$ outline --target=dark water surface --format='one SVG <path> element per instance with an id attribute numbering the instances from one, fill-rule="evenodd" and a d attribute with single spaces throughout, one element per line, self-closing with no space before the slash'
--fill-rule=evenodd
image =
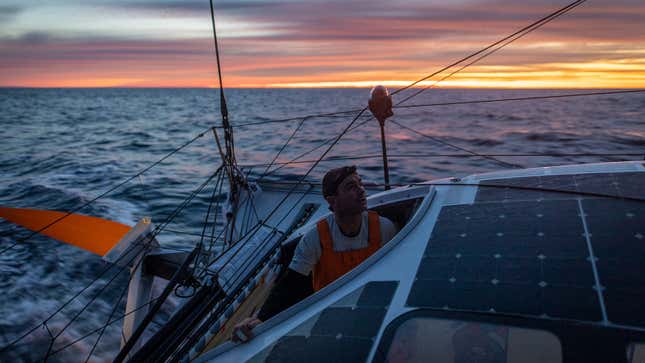
<path id="1" fill-rule="evenodd" d="M 2 206 L 66 210 L 76 208 L 140 170 L 209 127 L 220 122 L 216 90 L 199 89 L 0 89 L 0 202 Z M 608 96 L 435 107 L 397 110 L 395 120 L 416 130 L 467 149 L 486 154 L 548 153 L 645 153 L 645 98 L 641 93 Z M 0 347 L 42 321 L 98 275 L 106 266 L 99 257 L 44 237 L 35 237 L 0 255 Z M 152 170 L 81 211 L 85 213 L 132 225 L 145 215 L 160 222 L 220 164 L 212 133 L 206 135 Z M 235 124 L 360 108 L 367 102 L 368 90 L 359 89 L 289 90 L 237 90 L 227 90 L 231 122 Z M 392 123 L 387 128 L 392 183 L 404 183 L 504 169 L 499 163 L 475 157 L 439 157 L 431 155 L 464 153 L 405 130 Z M 236 129 L 237 160 L 241 164 L 258 164 L 270 161 L 297 125 L 297 121 Z M 109 288 L 58 338 L 54 350 L 104 324 L 128 276 L 118 276 L 114 287 Z M 278 161 L 287 161 L 336 135 L 352 120 L 352 116 L 307 120 Z M 430 90 L 409 103 L 436 103 L 480 99 L 534 96 L 581 92 L 556 90 Z M 375 120 L 346 135 L 328 156 L 380 155 L 380 135 Z M 8 351 L 0 353 L 0 361 L 37 361 L 47 350 L 51 338 L 42 326 Z M 643 159 L 639 156 L 572 157 L 499 157 L 504 161 L 530 167 L 577 163 Z M 210 191 L 205 191 L 168 228 L 199 233 Z M 94 296 L 103 284 L 97 284 L 46 324 L 54 335 Z M 106 331 L 92 361 L 109 361 L 118 349 L 120 322 Z M 94 335 L 53 356 L 50 361 L 84 361 L 98 335 Z M 366 182 L 383 182 L 380 158 L 354 160 Z M 0 220 L 0 251 L 28 233 L 9 223 Z M 189 249 L 197 238 L 169 232 L 158 238 L 167 247 Z M 299 164 L 281 169 L 273 178 L 292 180 L 306 171 L 310 164 Z M 347 162 L 323 162 L 310 176 L 318 180 L 327 168 Z M 324 147 L 303 158 L 308 161 L 319 156 Z M 425 154 L 423 158 L 399 157 L 411 154 Z"/>

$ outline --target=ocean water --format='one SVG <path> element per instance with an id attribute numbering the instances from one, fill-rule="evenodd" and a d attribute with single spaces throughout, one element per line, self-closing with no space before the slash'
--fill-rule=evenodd
<path id="1" fill-rule="evenodd" d="M 66 210 L 77 208 L 211 127 L 220 123 L 218 91 L 206 89 L 0 89 L 0 206 Z M 437 139 L 482 154 L 573 154 L 569 156 L 499 156 L 500 160 L 526 167 L 643 159 L 645 152 L 645 98 L 642 93 L 572 98 L 397 109 L 393 120 Z M 107 266 L 96 256 L 44 237 L 33 237 L 0 255 L 0 348 L 43 321 L 97 276 Z M 85 213 L 132 225 L 145 215 L 160 222 L 221 164 L 212 132 L 205 135 L 156 167 L 81 211 Z M 368 89 L 289 90 L 285 89 L 227 89 L 230 120 L 235 125 L 360 108 L 367 103 Z M 479 157 L 464 157 L 465 153 L 390 123 L 386 127 L 391 183 L 398 184 L 505 169 L 509 166 Z M 116 276 L 114 284 L 98 295 L 101 285 L 113 276 L 107 275 L 52 319 L 12 347 L 0 353 L 0 361 L 38 361 L 48 349 L 51 335 L 57 336 L 53 352 L 104 324 L 128 276 Z M 357 165 L 365 182 L 382 183 L 380 132 L 375 120 L 345 135 L 327 157 L 358 157 L 348 161 L 324 161 L 311 173 L 309 179 L 318 180 L 328 168 L 349 163 Z M 248 172 L 263 172 L 261 164 L 269 162 L 298 125 L 298 121 L 235 128 L 236 159 Z M 345 116 L 307 119 L 277 161 L 286 162 L 337 135 L 352 119 L 353 113 Z M 582 90 L 429 90 L 408 103 L 421 104 L 587 92 Z M 167 229 L 198 234 L 210 194 L 207 188 Z M 119 348 L 120 322 L 107 328 L 90 361 L 110 361 Z M 98 335 L 92 335 L 51 356 L 49 362 L 85 361 Z M 169 231 L 158 237 L 162 245 L 172 248 L 190 249 L 198 238 Z M 29 233 L 5 221 L 0 221 L 0 251 Z M 288 165 L 270 176 L 273 180 L 293 180 L 307 171 L 310 163 Z M 66 328 L 67 323 L 96 295 L 96 301 Z M 302 159 L 315 160 L 325 148 L 320 148 Z M 614 154 L 610 156 L 584 156 L 579 154 Z"/>

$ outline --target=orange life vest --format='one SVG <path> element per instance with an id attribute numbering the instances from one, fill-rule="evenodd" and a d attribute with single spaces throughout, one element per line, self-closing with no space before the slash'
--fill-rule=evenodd
<path id="1" fill-rule="evenodd" d="M 368 246 L 362 249 L 342 251 L 334 251 L 329 224 L 326 218 L 317 223 L 317 229 L 321 246 L 321 254 L 320 259 L 313 269 L 313 287 L 314 291 L 318 291 L 355 267 L 370 256 L 380 248 L 381 244 L 381 236 L 379 216 L 376 212 L 368 211 Z"/>

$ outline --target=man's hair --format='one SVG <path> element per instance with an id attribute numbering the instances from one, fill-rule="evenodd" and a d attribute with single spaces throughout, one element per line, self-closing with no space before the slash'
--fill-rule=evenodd
<path id="1" fill-rule="evenodd" d="M 332 196 L 336 194 L 338 187 L 345 178 L 350 175 L 356 173 L 357 167 L 353 165 L 351 166 L 346 166 L 329 170 L 325 175 L 322 182 L 322 189 L 324 197 Z"/>

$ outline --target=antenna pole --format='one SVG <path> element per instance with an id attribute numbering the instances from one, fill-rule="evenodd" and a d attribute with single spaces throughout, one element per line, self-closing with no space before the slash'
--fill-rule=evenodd
<path id="1" fill-rule="evenodd" d="M 386 139 L 385 141 L 384 122 L 379 121 L 379 123 L 381 135 L 381 141 L 382 151 L 383 165 L 385 190 L 390 190 L 389 172 L 387 154 Z"/>
<path id="2" fill-rule="evenodd" d="M 384 180 L 385 190 L 390 190 L 389 172 L 387 156 L 387 151 L 385 133 L 385 120 L 389 117 L 393 115 L 392 106 L 392 100 L 387 89 L 383 86 L 379 85 L 372 89 L 369 103 L 369 108 L 375 118 L 378 120 L 380 128 L 383 164 Z"/>

